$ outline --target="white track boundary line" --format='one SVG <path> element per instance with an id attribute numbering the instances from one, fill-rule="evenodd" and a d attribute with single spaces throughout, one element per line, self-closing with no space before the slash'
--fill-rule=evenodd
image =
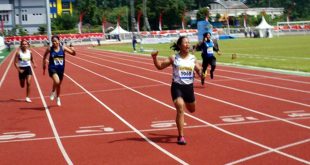
<path id="1" fill-rule="evenodd" d="M 228 165 L 232 165 L 244 162 L 251 159 L 265 155 L 271 153 L 271 151 L 266 151 L 264 152 L 263 152 L 249 156 L 235 161 L 228 163 L 226 164 Z M 289 144 L 275 148 L 275 150 L 281 150 L 295 146 L 309 142 L 310 142 L 310 139 L 307 139 L 297 142 Z M 308 162 L 307 160 L 305 163 L 310 164 L 309 160 Z"/>
<path id="2" fill-rule="evenodd" d="M 310 127 L 297 123 L 286 120 L 278 117 L 263 113 L 246 107 L 239 105 L 226 101 L 212 97 L 208 96 L 205 95 L 197 92 L 194 93 L 196 94 L 203 97 L 219 102 L 230 105 L 234 107 L 238 107 L 238 108 L 246 110 L 254 113 L 259 114 L 263 116 L 267 116 L 267 117 L 275 119 L 288 123 L 298 126 L 303 128 L 310 129 Z M 139 75 L 132 73 L 128 72 L 118 69 L 104 65 L 98 63 L 83 59 L 84 58 L 76 57 L 79 59 L 96 65 L 108 68 L 112 70 L 113 70 L 124 73 L 128 75 L 131 75 L 145 79 L 169 86 L 170 86 L 170 84 L 157 80 Z M 309 107 L 309 105 L 306 106 Z"/>
<path id="3" fill-rule="evenodd" d="M 13 54 L 8 66 L 5 71 L 2 78 L 1 79 L 0 84 L 0 88 L 1 88 L 4 81 L 4 79 L 5 79 L 9 69 L 10 69 L 11 66 L 13 62 L 13 60 L 15 56 L 16 51 L 15 50 L 14 54 Z"/>
<path id="4" fill-rule="evenodd" d="M 310 107 L 310 105 L 298 102 L 285 99 L 271 96 L 254 92 L 249 91 L 235 88 L 227 86 L 216 84 L 208 82 L 205 82 L 205 83 L 216 86 L 233 90 L 240 92 L 246 93 L 254 95 L 268 98 L 276 100 L 290 103 L 304 106 L 309 107 Z M 132 67 L 137 68 L 143 70 L 144 70 L 161 74 L 170 75 L 171 75 L 170 73 L 162 72 L 149 69 L 139 67 L 132 65 L 121 63 L 113 61 L 100 58 L 87 55 L 84 54 L 84 56 L 88 56 L 92 58 L 100 59 L 101 60 L 110 62 L 118 64 Z M 197 80 L 195 81 L 199 81 L 201 80 Z M 83 60 L 85 60 L 84 58 Z"/>
<path id="5" fill-rule="evenodd" d="M 33 76 L 36 84 L 38 88 L 37 88 L 41 98 L 43 105 L 45 109 L 46 114 L 54 135 L 58 146 L 64 158 L 69 165 L 73 165 L 73 164 L 64 147 L 61 141 L 58 133 L 52 118 L 47 105 L 45 100 L 41 89 L 35 73 L 35 72 L 33 72 Z M 33 68 L 31 69 L 34 71 Z"/>
<path id="6" fill-rule="evenodd" d="M 304 163 L 307 162 L 307 161 L 292 155 L 276 150 L 272 148 L 259 143 L 246 138 L 236 134 L 228 131 L 212 124 L 205 121 L 201 119 L 187 113 L 185 113 L 185 115 L 200 122 L 210 126 L 211 127 L 222 132 L 237 138 L 239 139 L 255 145 L 268 150 L 272 152 L 275 152 L 279 154 L 290 158 Z M 169 108 L 173 110 L 175 110 L 175 108 L 150 96 L 146 95 L 127 86 L 121 83 L 114 80 L 110 79 L 107 77 L 101 75 L 86 68 L 80 66 L 69 61 L 66 61 L 82 69 L 94 74 L 98 76 L 106 79 L 112 82 L 120 85 L 130 90 L 154 101 Z M 79 59 L 81 59 L 80 57 Z"/>
<path id="7" fill-rule="evenodd" d="M 249 83 L 256 84 L 264 86 L 270 86 L 268 87 L 278 88 L 286 90 L 289 90 L 297 92 L 306 93 L 310 93 L 310 91 L 303 90 L 291 88 L 284 87 L 282 86 L 274 85 L 263 83 L 261 83 L 253 81 L 242 79 L 230 77 L 218 75 L 218 77 L 226 78 L 230 80 L 244 81 L 245 82 Z M 137 61 L 126 59 L 124 59 L 116 57 L 112 56 L 114 57 L 108 57 L 110 58 L 119 59 L 121 60 L 134 62 L 144 64 L 150 65 L 152 64 L 148 64 L 144 62 Z M 87 56 L 95 58 L 96 57 L 92 57 L 94 56 L 86 55 Z M 96 58 L 100 59 L 102 58 L 97 57 Z M 89 54 L 93 53 L 91 52 L 89 53 L 87 54 Z M 106 56 L 104 55 L 99 55 L 102 56 Z M 101 60 L 105 60 L 107 59 L 103 59 Z M 96 55 L 98 56 L 98 54 Z M 249 73 L 248 75 L 250 75 Z"/>
<path id="8" fill-rule="evenodd" d="M 12 52 L 10 52 L 6 57 L 0 64 L 0 68 L 3 64 L 8 58 Z M 14 56 L 16 51 L 17 50 L 14 50 Z"/>
<path id="9" fill-rule="evenodd" d="M 136 133 L 133 131 L 121 131 L 117 132 L 108 132 L 96 133 L 92 133 L 76 135 L 68 135 L 60 136 L 61 139 L 73 138 L 86 137 L 99 136 L 110 135 L 125 134 L 129 134 Z M 271 120 L 251 121 L 239 123 L 223 123 L 215 124 L 213 125 L 220 126 L 225 126 L 242 125 L 249 124 L 264 123 L 277 122 L 278 120 L 271 119 Z M 48 140 L 52 140 L 56 138 L 54 137 L 44 137 L 40 138 L 23 139 L 13 140 L 0 140 L 0 144 L 3 143 L 25 142 L 32 141 Z M 167 128 L 160 128 L 148 129 L 138 130 L 141 132 L 148 132 L 161 131 L 174 130 L 177 128 L 175 127 L 171 127 Z M 183 127 L 187 129 L 204 128 L 209 128 L 210 126 L 204 124 L 202 125 L 185 126 Z M 290 119 L 288 120 L 306 120 L 310 119 L 309 117 L 305 117 L 306 118 Z"/>
<path id="10" fill-rule="evenodd" d="M 108 106 L 105 104 L 81 85 L 78 83 L 73 79 L 67 75 L 65 76 L 67 77 L 84 91 L 95 100 L 104 107 L 121 121 L 134 131 L 137 134 L 141 137 L 146 141 L 159 150 L 165 154 L 172 158 L 178 162 L 182 164 L 189 164 L 187 163 L 171 153 L 158 145 L 152 141 L 148 138 L 141 132 L 132 125 L 129 123 L 123 118 L 115 112 Z M 79 66 L 67 60 L 67 62 L 68 62 L 85 70 L 87 70 L 88 69 Z M 114 81 L 104 76 L 102 76 L 102 77 L 111 81 Z M 98 75 L 97 72 L 96 74 Z"/>
<path id="11" fill-rule="evenodd" d="M 268 76 L 259 74 L 254 74 L 239 72 L 235 71 L 231 71 L 223 69 L 217 69 L 223 72 L 233 73 L 237 74 L 246 75 L 258 77 L 262 78 L 266 78 L 279 80 L 292 82 L 304 84 L 310 84 L 309 82 L 302 81 L 289 79 L 285 78 L 277 77 Z"/>
<path id="12" fill-rule="evenodd" d="M 231 67 L 235 68 L 240 69 L 246 70 L 244 69 L 251 70 L 258 70 L 264 72 L 280 74 L 282 75 L 299 76 L 307 77 L 310 76 L 310 73 L 304 72 L 293 71 L 277 69 L 268 68 L 264 68 L 251 66 L 239 65 L 233 64 L 219 63 L 225 66 Z M 310 84 L 309 82 L 295 80 L 282 78 L 269 76 L 261 75 L 262 74 L 253 75 L 248 73 L 244 73 L 235 71 L 231 71 L 223 69 L 218 69 L 225 72 L 237 73 L 247 75 L 252 75 L 252 76 L 268 78 L 281 80 L 286 81 L 296 82 L 297 83 Z M 111 52 L 106 52 L 106 51 L 103 53 L 113 55 L 112 58 L 119 58 L 114 56 L 116 55 L 120 57 L 121 56 L 129 57 L 131 58 L 147 60 L 146 58 L 140 58 L 143 57 L 148 57 L 150 56 L 145 54 L 142 56 L 134 56 L 126 54 L 122 54 L 116 53 L 118 54 Z M 100 55 L 101 56 L 105 56 L 107 55 L 102 54 L 102 49 Z M 130 60 L 128 59 L 122 59 L 125 60 Z M 97 52 L 99 51 L 95 49 Z M 107 56 L 109 57 L 111 58 L 111 56 Z"/>

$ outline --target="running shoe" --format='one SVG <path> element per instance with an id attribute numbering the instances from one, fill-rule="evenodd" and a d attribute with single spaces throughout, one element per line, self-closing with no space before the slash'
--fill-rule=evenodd
<path id="1" fill-rule="evenodd" d="M 61 102 L 59 97 L 57 97 L 57 105 L 60 106 L 61 106 Z"/>
<path id="2" fill-rule="evenodd" d="M 214 76 L 213 72 L 210 72 L 210 77 L 212 80 Z"/>
<path id="3" fill-rule="evenodd" d="M 204 85 L 205 77 L 205 73 L 202 73 L 201 78 L 201 85 Z"/>
<path id="4" fill-rule="evenodd" d="M 177 143 L 180 145 L 186 145 L 186 142 L 184 137 L 183 136 L 179 136 L 177 140 Z"/>
<path id="5" fill-rule="evenodd" d="M 51 95 L 50 96 L 50 100 L 54 100 L 56 94 L 55 91 L 52 91 Z"/>
<path id="6" fill-rule="evenodd" d="M 29 103 L 31 103 L 32 102 L 30 98 L 28 97 L 26 97 L 25 101 Z"/>

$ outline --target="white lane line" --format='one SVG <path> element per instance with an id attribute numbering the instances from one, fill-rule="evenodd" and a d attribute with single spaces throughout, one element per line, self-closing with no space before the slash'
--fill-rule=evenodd
<path id="1" fill-rule="evenodd" d="M 128 90 L 125 88 L 113 88 L 109 89 L 97 90 L 92 90 L 89 92 L 94 93 L 99 93 L 108 92 L 115 91 Z M 152 87 L 165 86 L 161 84 L 157 84 L 155 85 L 150 85 L 136 86 L 132 88 L 137 89 L 142 89 L 150 87 Z M 63 93 L 61 94 L 62 98 L 64 96 L 69 96 L 80 95 L 87 94 L 84 92 L 75 92 L 73 93 Z M 32 97 L 33 100 L 38 99 L 40 99 L 40 97 Z M 23 99 L 25 98 L 20 98 L 15 100 L 21 101 L 25 100 Z M 43 97 L 48 98 L 49 98 L 49 95 Z"/>
<path id="2" fill-rule="evenodd" d="M 239 105 L 223 100 L 208 96 L 205 95 L 197 92 L 195 92 L 195 94 L 200 96 L 206 98 L 219 102 L 230 105 L 234 107 L 235 107 L 258 114 L 260 114 L 260 115 L 275 119 L 291 124 L 298 126 L 303 128 L 310 129 L 310 127 L 308 126 L 293 122 L 283 119 L 278 117 L 263 113 L 259 111 L 254 110 L 243 106 Z M 124 74 L 131 75 L 145 79 L 163 84 L 167 86 L 170 86 L 170 84 L 157 80 L 143 76 L 128 72 L 118 69 L 101 64 L 91 61 L 79 57 L 75 57 L 77 58 L 84 61 L 100 66 L 108 68 L 112 70 L 113 70 L 124 73 Z M 310 105 L 305 105 L 308 107 L 310 107 Z M 148 70 L 150 69 L 145 69 Z"/>
<path id="3" fill-rule="evenodd" d="M 4 81 L 4 79 L 5 79 L 9 69 L 10 69 L 14 59 L 16 51 L 15 50 L 14 54 L 13 54 L 8 66 L 5 71 L 1 79 L 0 84 L 0 88 L 1 88 Z"/>
<path id="4" fill-rule="evenodd" d="M 108 135 L 127 134 L 132 134 L 136 132 L 132 131 L 116 131 L 114 132 L 108 132 L 94 133 L 74 135 L 68 135 L 60 136 L 61 139 L 75 138 L 84 137 L 103 136 Z M 242 125 L 253 124 L 262 123 L 264 124 L 274 122 L 278 122 L 278 120 L 270 119 L 272 120 L 249 121 L 245 122 L 231 123 L 224 123 L 214 124 L 214 125 L 223 127 L 226 126 L 232 126 L 236 125 L 237 126 Z M 1 140 L 0 143 L 8 143 L 21 142 L 36 141 L 49 140 L 53 140 L 56 138 L 54 137 L 44 137 L 40 138 L 25 139 L 13 140 Z M 148 132 L 161 131 L 174 130 L 177 128 L 175 127 L 170 127 L 168 128 L 157 128 L 138 130 L 141 132 Z M 184 126 L 185 129 L 206 128 L 208 128 L 211 126 L 207 125 L 203 124 L 204 125 L 196 125 L 188 126 Z M 306 120 L 310 119 L 310 117 L 305 117 L 301 118 L 286 118 L 289 120 Z"/>
<path id="5" fill-rule="evenodd" d="M 223 76 L 218 75 L 218 77 L 221 77 L 234 80 L 245 82 L 254 84 L 258 84 L 258 85 L 271 87 L 276 88 L 287 90 L 292 91 L 298 92 L 305 93 L 309 94 L 310 92 L 310 91 L 305 90 L 301 90 L 297 89 L 284 87 L 276 85 L 274 85 L 263 83 L 251 81 L 243 79 L 235 78 L 231 77 Z"/>
<path id="6" fill-rule="evenodd" d="M 303 103 L 294 101 L 281 98 L 258 93 L 249 91 L 236 88 L 231 87 L 218 84 L 211 83 L 207 81 L 206 84 L 208 84 L 224 88 L 234 90 L 236 91 L 245 93 L 254 95 L 268 98 L 276 100 L 290 103 L 304 106 L 309 107 L 310 107 L 310 105 L 308 104 Z M 149 69 L 143 68 L 140 67 L 127 64 L 113 61 L 109 60 L 103 59 L 100 58 L 87 55 L 83 55 L 86 56 L 88 56 L 97 59 L 101 59 L 101 60 L 110 62 L 114 63 L 131 67 L 137 68 L 143 70 L 144 70 L 161 74 L 170 75 L 172 74 L 170 73 L 162 72 Z M 201 81 L 199 80 L 195 79 L 197 80 L 195 81 Z M 85 60 L 84 58 L 83 60 Z"/>
<path id="7" fill-rule="evenodd" d="M 279 151 L 267 146 L 254 141 L 246 138 L 244 137 L 228 131 L 210 123 L 203 120 L 187 113 L 185 113 L 185 115 L 200 122 L 210 126 L 211 127 L 220 131 L 231 136 L 235 137 L 239 139 L 255 145 L 268 150 L 272 152 L 275 152 L 279 154 L 290 158 L 304 163 L 307 160 L 304 160 L 295 156 Z M 86 68 L 80 66 L 69 61 L 66 61 L 80 68 L 96 75 L 103 78 L 108 80 L 112 82 L 120 85 L 128 89 L 129 90 L 141 95 L 169 108 L 173 110 L 175 110 L 175 108 L 150 96 L 140 92 L 125 85 L 121 83 L 104 76 L 101 75 Z M 297 125 L 297 123 L 291 122 L 280 118 L 274 117 L 275 118 Z M 151 79 L 143 76 L 137 75 L 139 77 L 143 77 L 146 79 Z M 118 70 L 118 69 L 107 67 L 113 70 Z M 224 101 L 218 100 L 224 103 L 229 103 Z M 102 65 L 92 62 L 89 63 L 93 63 L 97 65 Z M 77 58 L 83 60 L 85 60 L 84 59 L 76 57 Z M 156 80 L 152 80 L 154 81 L 161 82 L 157 80 Z M 119 71 L 121 72 L 125 72 L 120 70 Z M 163 82 L 162 82 L 160 83 L 167 84 Z M 136 75 L 131 73 L 130 73 L 132 75 Z M 229 104 L 234 105 L 236 104 L 231 104 L 231 103 Z M 89 61 L 87 60 L 86 60 L 84 61 Z M 127 74 L 129 74 L 128 71 Z"/>
<path id="8" fill-rule="evenodd" d="M 96 128 L 101 128 L 105 126 L 103 125 L 98 125 L 96 126 L 83 126 L 78 128 L 83 129 Z"/>
<path id="9" fill-rule="evenodd" d="M 17 134 L 30 133 L 30 131 L 19 131 L 17 132 L 6 132 L 2 134 Z"/>
<path id="10" fill-rule="evenodd" d="M 78 83 L 73 79 L 70 76 L 66 75 L 66 77 L 67 77 L 78 86 L 85 92 L 100 104 L 104 107 L 121 121 L 125 124 L 130 128 L 135 131 L 136 135 L 137 134 L 141 137 L 146 141 L 159 150 L 165 154 L 172 158 L 178 162 L 182 164 L 189 164 L 184 161 L 171 153 L 160 146 L 148 138 L 141 132 L 132 125 L 119 115 L 115 112 L 108 106 L 105 104 L 99 99 Z M 78 66 L 78 67 L 93 73 L 99 76 L 109 80 L 113 82 L 115 80 L 112 80 L 104 76 L 100 75 L 85 68 L 77 65 L 67 60 L 67 62 L 72 64 L 73 65 Z"/>
<path id="11" fill-rule="evenodd" d="M 131 55 L 122 55 L 109 52 L 105 52 L 105 54 L 102 54 L 102 51 L 100 54 L 96 54 L 98 57 L 98 55 L 104 57 L 108 57 L 113 59 L 117 59 L 127 61 L 149 65 L 151 65 L 151 64 L 143 62 L 137 60 L 133 60 L 121 58 L 119 58 L 119 56 L 124 57 L 122 56 L 128 57 L 132 59 L 134 58 L 137 59 L 141 59 L 146 60 L 146 58 L 141 58 L 141 56 L 134 56 L 134 57 Z M 256 74 L 257 75 L 253 74 L 245 73 L 242 72 L 232 71 L 221 69 L 217 69 L 224 72 L 227 72 L 240 74 L 253 76 L 258 77 L 274 79 L 280 80 L 293 82 L 297 83 L 306 84 L 310 84 L 310 82 L 304 81 L 295 80 L 289 79 L 278 77 L 267 76 L 259 74 L 260 75 Z M 92 52 L 87 52 L 88 54 L 92 54 Z M 147 59 L 147 61 L 152 61 L 149 59 Z M 110 55 L 114 55 L 113 56 L 109 56 L 110 53 Z M 250 68 L 252 71 L 253 69 L 252 67 L 252 69 Z M 259 71 L 263 71 L 265 70 L 261 70 Z M 118 57 L 115 56 L 116 54 Z M 107 54 L 108 54 L 108 55 L 104 55 Z M 240 68 L 243 69 L 245 68 Z M 260 69 L 262 69 L 261 67 Z"/>
<path id="12" fill-rule="evenodd" d="M 263 152 L 249 156 L 246 157 L 232 162 L 225 164 L 228 165 L 232 165 L 240 163 L 243 163 L 248 160 L 258 157 L 271 153 L 271 151 L 265 151 Z M 282 146 L 275 148 L 275 150 L 281 150 L 295 146 L 306 143 L 310 142 L 310 139 L 307 139 L 293 143 Z M 310 164 L 310 162 L 308 161 L 304 162 L 307 164 Z"/>
<path id="13" fill-rule="evenodd" d="M 220 118 L 224 118 L 235 117 L 241 117 L 241 115 L 230 115 L 228 116 L 220 116 Z"/>
<path id="14" fill-rule="evenodd" d="M 255 74 L 245 73 L 236 71 L 232 71 L 221 69 L 217 69 L 220 71 L 225 72 L 238 74 L 245 75 L 253 76 L 263 78 L 274 79 L 279 80 L 292 82 L 297 83 L 306 84 L 310 84 L 310 82 L 301 81 L 297 80 L 287 79 L 288 78 L 276 77 L 268 76 L 259 74 Z"/>
<path id="15" fill-rule="evenodd" d="M 40 87 L 40 85 L 37 79 L 35 72 L 32 67 L 33 72 L 33 76 L 36 84 L 37 86 L 38 91 L 41 98 L 41 100 L 45 109 L 46 114 L 51 127 L 54 135 L 58 146 L 64 158 L 69 165 L 73 165 L 73 163 L 67 153 L 62 143 L 57 130 L 51 115 L 48 107 L 44 98 L 44 96 Z M 36 50 L 35 52 L 41 56 Z"/>

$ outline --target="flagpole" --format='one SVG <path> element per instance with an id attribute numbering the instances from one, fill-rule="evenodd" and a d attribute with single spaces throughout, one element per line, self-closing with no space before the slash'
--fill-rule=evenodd
<path id="1" fill-rule="evenodd" d="M 51 30 L 51 26 L 50 13 L 49 0 L 46 0 L 46 15 L 47 29 L 47 35 L 49 43 L 50 45 L 51 43 L 51 33 L 52 35 Z"/>

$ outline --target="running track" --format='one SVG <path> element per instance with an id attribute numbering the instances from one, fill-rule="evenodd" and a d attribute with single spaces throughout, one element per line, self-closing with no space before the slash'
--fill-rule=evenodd
<path id="1" fill-rule="evenodd" d="M 208 165 L 227 164 L 310 164 L 310 77 L 283 74 L 218 65 L 214 80 L 207 79 L 205 87 L 201 86 L 198 77 L 194 85 L 197 104 L 197 111 L 192 114 L 187 111 L 185 119 L 185 136 L 188 143 L 185 147 L 176 144 L 176 138 L 177 132 L 174 121 L 176 113 L 170 97 L 171 67 L 161 71 L 156 70 L 149 56 L 136 55 L 101 51 L 84 47 L 76 47 L 78 54 L 74 57 L 67 54 L 66 73 L 62 87 L 62 107 L 57 107 L 56 102 L 48 100 L 52 83 L 48 75 L 42 75 L 42 55 L 45 48 L 33 48 L 32 50 L 38 67 L 34 69 L 34 75 L 32 81 L 31 103 L 24 102 L 25 90 L 19 87 L 17 72 L 13 64 L 13 51 L 0 65 L 0 165 L 21 164 L 144 164 L 204 164 Z"/>

